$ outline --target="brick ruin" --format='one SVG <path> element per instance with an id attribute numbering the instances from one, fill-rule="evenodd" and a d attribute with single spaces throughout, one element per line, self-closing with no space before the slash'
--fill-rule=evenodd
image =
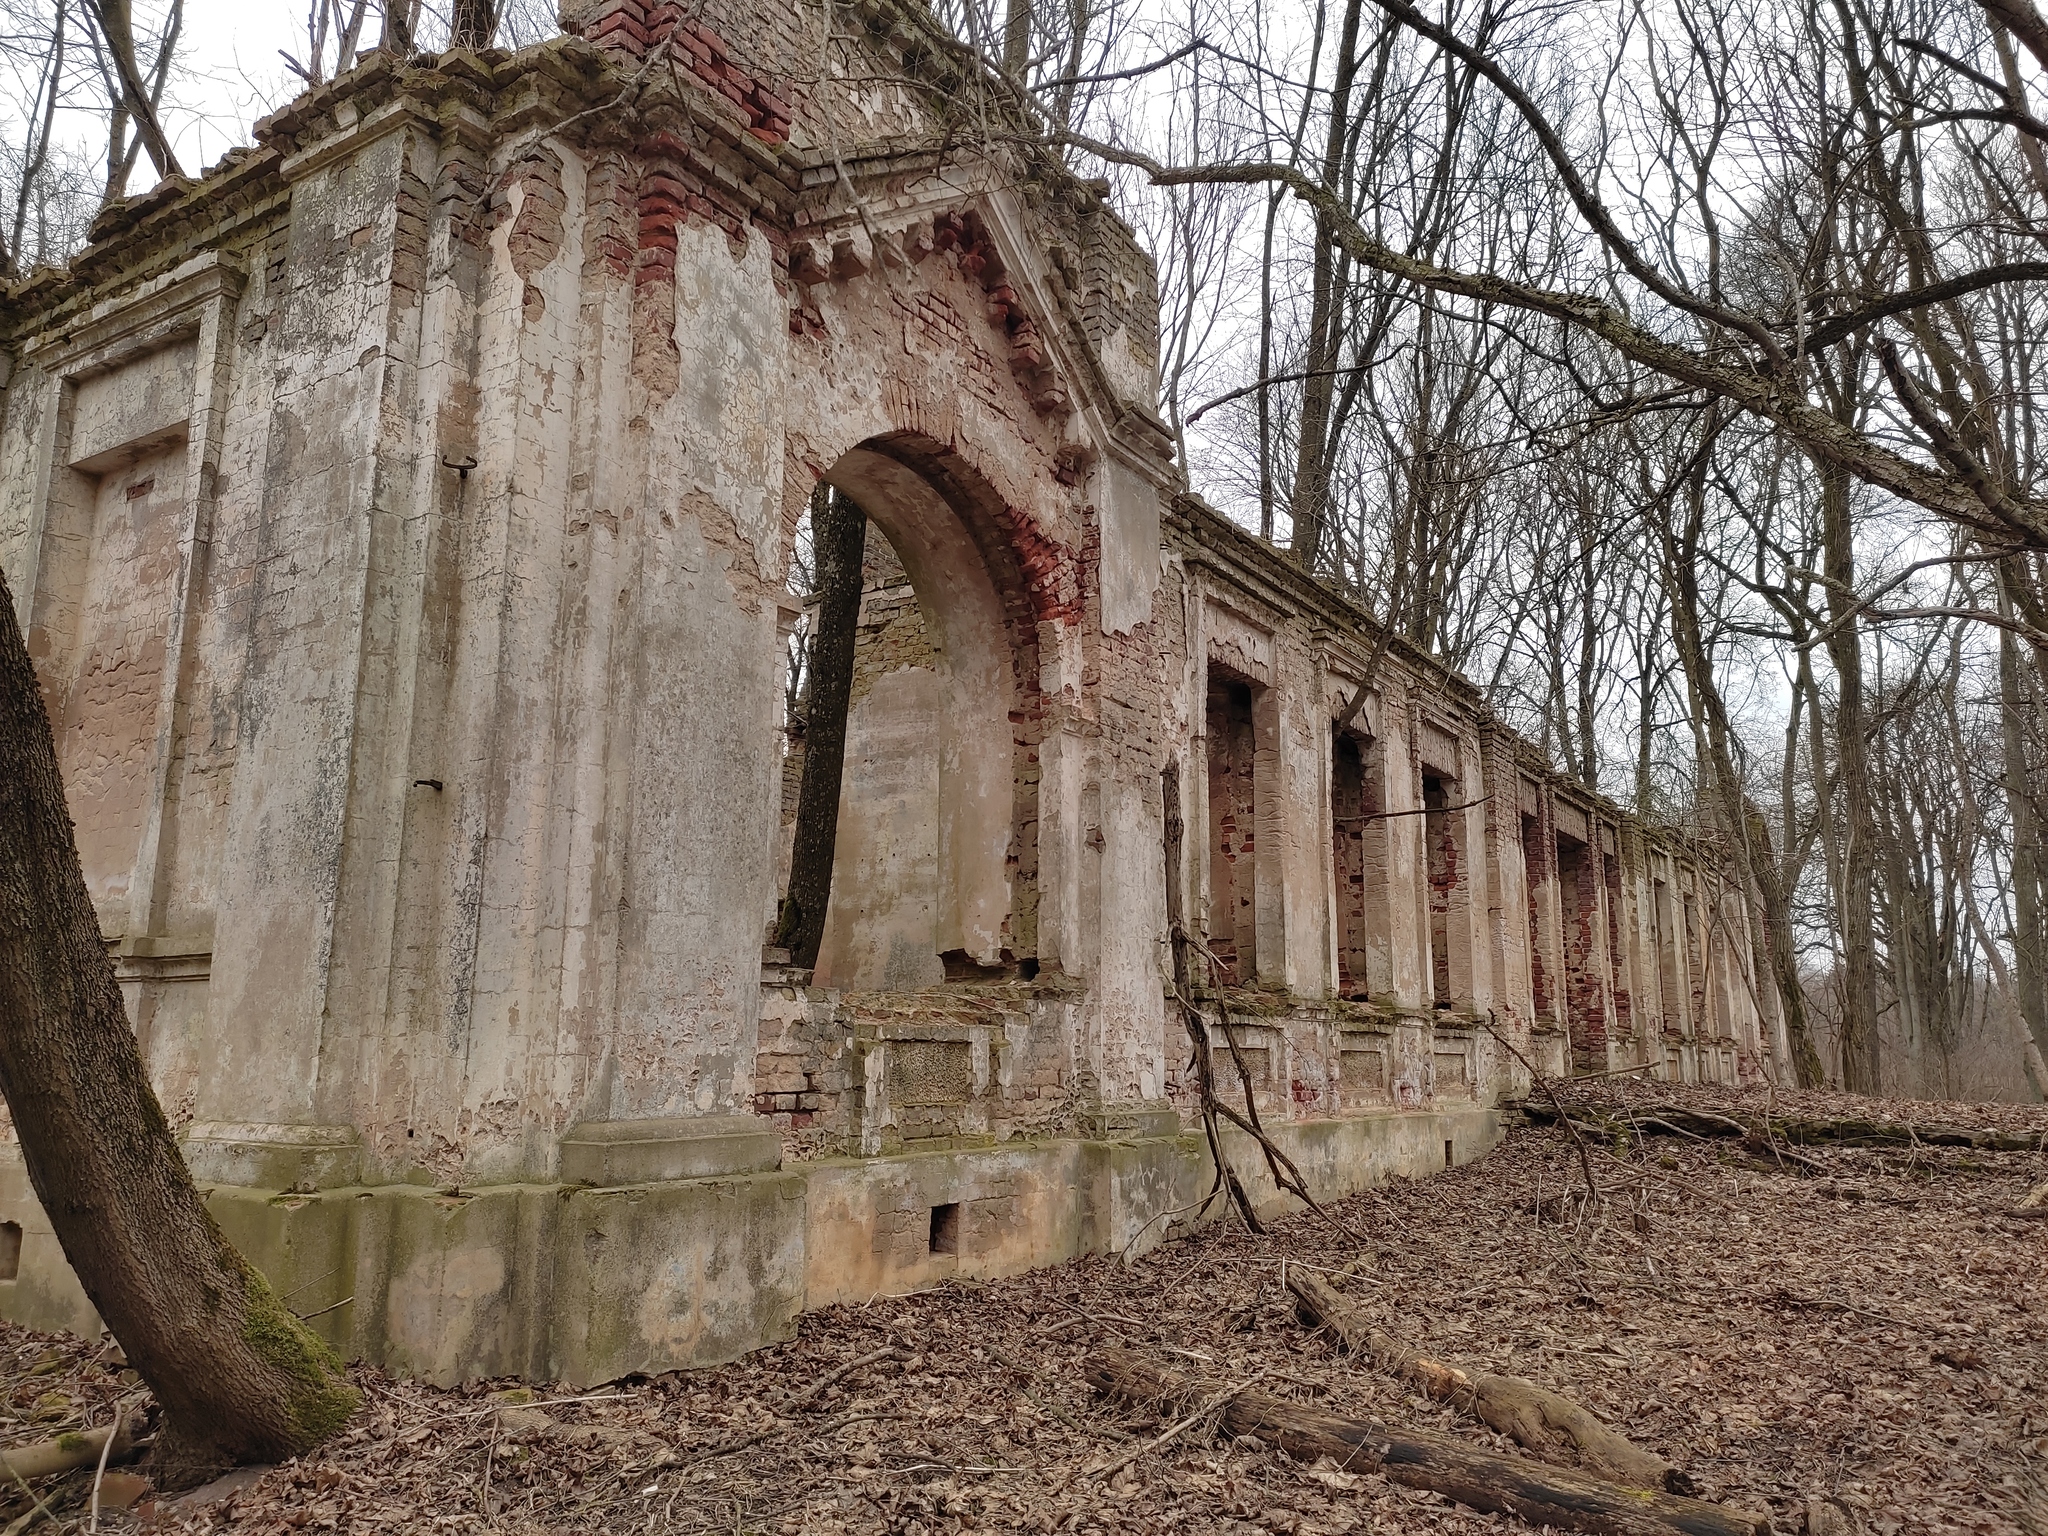
<path id="1" fill-rule="evenodd" d="M 1153 269 L 1104 196 L 1029 143 L 1020 111 L 911 0 L 861 0 L 841 38 L 808 10 L 601 0 L 535 49 L 364 60 L 258 125 L 255 146 L 108 210 L 68 269 L 36 271 L 0 297 L 0 551 L 47 694 L 88 879 L 155 1084 L 223 1226 L 343 1350 L 436 1381 L 506 1374 L 580 1382 L 725 1358 L 786 1335 L 802 1308 L 1158 1240 L 1207 1179 L 1166 972 L 1162 772 L 1178 769 L 1188 831 L 1180 897 L 1204 938 L 1203 1005 L 1230 1010 L 1260 1112 L 1325 1194 L 1483 1153 L 1526 1071 L 1637 1066 L 1692 1081 L 1749 1078 L 1774 1056 L 1743 905 L 1703 848 L 1578 789 L 1491 715 L 1474 686 L 1395 642 L 1351 726 L 1335 729 L 1374 649 L 1372 621 L 1191 494 L 1157 415 Z M 813 974 L 769 949 L 799 763 L 782 728 L 792 539 L 821 478 L 867 512 L 871 552 L 826 947 Z M 0 1144 L 0 1221 L 18 1236 L 0 1313 L 49 1327 L 93 1324 L 13 1152 Z"/>

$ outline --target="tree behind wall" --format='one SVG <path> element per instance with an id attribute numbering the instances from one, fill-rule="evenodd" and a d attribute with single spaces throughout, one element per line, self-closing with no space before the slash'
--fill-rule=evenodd
<path id="1" fill-rule="evenodd" d="M 856 636 L 861 601 L 867 516 L 845 495 L 822 485 L 811 506 L 817 607 L 811 647 L 808 708 L 805 715 L 804 764 L 793 838 L 791 872 L 777 939 L 790 949 L 792 964 L 805 968 L 816 966 L 830 900 Z"/>
<path id="2" fill-rule="evenodd" d="M 0 1081 L 33 1187 L 85 1292 L 157 1399 L 164 1415 L 153 1466 L 164 1487 L 190 1486 L 233 1464 L 282 1461 L 317 1444 L 352 1416 L 359 1400 L 331 1350 L 288 1311 L 221 1233 L 195 1187 L 147 1076 L 79 862 L 46 712 L 4 575 L 0 572 Z"/>

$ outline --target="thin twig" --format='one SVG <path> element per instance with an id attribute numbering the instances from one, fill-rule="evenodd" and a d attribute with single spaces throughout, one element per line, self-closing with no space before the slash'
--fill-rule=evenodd
<path id="1" fill-rule="evenodd" d="M 854 1360 L 847 1362 L 827 1373 L 802 1391 L 790 1397 L 775 1411 L 786 1416 L 793 1410 L 825 1391 L 842 1378 L 860 1369 L 885 1359 L 902 1356 L 902 1351 L 892 1345 L 886 1345 Z"/>
<path id="2" fill-rule="evenodd" d="M 1073 1473 L 1056 1485 L 1052 1492 L 1055 1497 L 1076 1479 L 1111 1477 L 1142 1455 L 1163 1446 L 1218 1410 L 1227 1402 L 1251 1387 L 1262 1376 L 1262 1372 L 1210 1395 L 1190 1414 L 1174 1424 L 1153 1439 L 1132 1448 L 1107 1464 Z"/>
<path id="3" fill-rule="evenodd" d="M 125 1414 L 125 1404 L 117 1402 L 111 1427 L 102 1448 L 91 1488 L 88 1533 L 97 1533 L 102 1482 L 114 1442 L 120 1435 Z"/>

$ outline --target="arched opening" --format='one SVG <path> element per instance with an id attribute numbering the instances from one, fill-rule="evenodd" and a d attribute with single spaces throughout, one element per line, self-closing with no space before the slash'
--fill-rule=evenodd
<path id="1" fill-rule="evenodd" d="M 856 991 L 897 990 L 956 980 L 1035 974 L 1037 966 L 1037 750 L 1039 717 L 1034 621 L 992 491 L 944 449 L 917 437 L 873 439 L 838 459 L 823 479 L 867 515 L 828 903 L 814 971 L 815 984 Z M 785 818 L 793 818 L 800 794 L 785 793 Z"/>

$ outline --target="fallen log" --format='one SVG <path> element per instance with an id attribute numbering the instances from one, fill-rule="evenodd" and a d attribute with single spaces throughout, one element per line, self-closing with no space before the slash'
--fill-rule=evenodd
<path id="1" fill-rule="evenodd" d="M 0 1452 L 0 1487 L 16 1479 L 31 1481 L 97 1465 L 109 1435 L 109 1428 L 63 1434 L 52 1440 Z M 133 1451 L 133 1440 L 124 1417 L 109 1455 L 110 1460 L 122 1460 Z"/>
<path id="2" fill-rule="evenodd" d="M 1990 1151 L 2036 1151 L 2048 1137 L 1992 1129 L 1877 1121 L 1859 1117 L 1805 1118 L 1742 1117 L 1692 1110 L 1675 1104 L 1609 1105 L 1591 1103 L 1566 1105 L 1565 1110 L 1580 1128 L 1600 1133 L 1669 1131 L 1704 1138 L 1754 1139 L 1766 1149 L 1774 1142 L 1798 1146 L 1910 1147 L 1915 1145 L 1965 1148 Z M 1556 1107 L 1531 1099 L 1519 1105 L 1528 1120 L 1551 1125 L 1564 1118 Z"/>
<path id="3" fill-rule="evenodd" d="M 1689 1495 L 1697 1488 L 1687 1473 L 1618 1433 L 1573 1399 L 1519 1377 L 1467 1371 L 1427 1357 L 1378 1328 L 1318 1274 L 1295 1267 L 1289 1270 L 1287 1283 L 1308 1318 L 1329 1328 L 1349 1352 L 1366 1356 L 1388 1372 L 1411 1383 L 1429 1397 L 1468 1412 L 1543 1460 L 1557 1461 L 1564 1441 L 1577 1448 L 1588 1466 L 1629 1485 Z"/>
<path id="4" fill-rule="evenodd" d="M 1337 1415 L 1249 1388 L 1223 1401 L 1218 1410 L 1225 1432 L 1259 1438 L 1307 1464 L 1327 1456 L 1344 1469 L 1376 1471 L 1399 1485 L 1436 1492 L 1477 1511 L 1514 1514 L 1535 1523 L 1597 1536 L 1761 1536 L 1771 1528 L 1766 1518 L 1712 1503 L 1614 1483 L 1585 1472 L 1480 1449 L 1452 1436 L 1417 1430 L 1396 1430 L 1376 1422 Z M 1167 1414 L 1184 1415 L 1215 1395 L 1215 1385 L 1163 1370 L 1130 1351 L 1106 1347 L 1087 1358 L 1083 1374 L 1098 1391 Z"/>

